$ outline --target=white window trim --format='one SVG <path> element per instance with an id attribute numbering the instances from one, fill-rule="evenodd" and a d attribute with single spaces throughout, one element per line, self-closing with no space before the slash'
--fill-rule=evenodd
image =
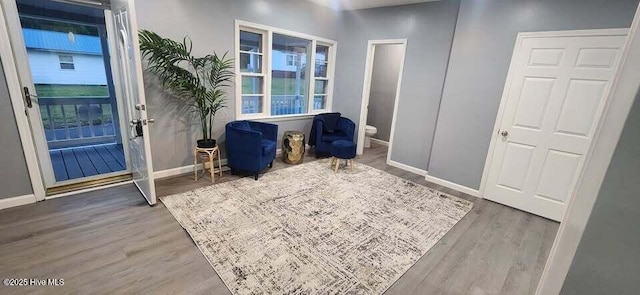
<path id="1" fill-rule="evenodd" d="M 235 20 L 235 43 L 234 47 L 236 80 L 235 87 L 235 93 L 236 119 L 241 120 L 279 121 L 303 119 L 310 118 L 319 113 L 331 112 L 332 108 L 337 45 L 337 41 L 311 35 L 264 25 L 239 20 Z M 311 40 L 311 56 L 309 66 L 309 84 L 307 96 L 307 113 L 302 114 L 284 115 L 271 115 L 271 88 L 272 60 L 272 42 L 274 33 L 304 39 Z M 263 34 L 262 63 L 263 74 L 256 75 L 264 77 L 264 87 L 263 112 L 254 114 L 242 114 L 242 76 L 253 75 L 250 73 L 242 73 L 240 70 L 240 30 Z M 315 54 L 317 45 L 323 45 L 329 47 L 327 69 L 327 77 L 321 77 L 317 79 L 329 81 L 327 88 L 325 107 L 324 109 L 313 110 L 313 103 L 315 95 Z"/>

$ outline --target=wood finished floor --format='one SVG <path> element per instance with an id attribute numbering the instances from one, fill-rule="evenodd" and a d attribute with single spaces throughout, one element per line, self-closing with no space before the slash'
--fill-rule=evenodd
<path id="1" fill-rule="evenodd" d="M 0 284 L 0 294 L 21 294 L 28 293 L 51 294 L 119 294 L 126 293 L 181 294 L 231 294 L 183 229 L 161 203 L 150 208 L 132 184 L 56 199 L 0 211 L 0 278 L 14 278 L 65 279 L 63 287 L 7 287 Z M 386 165 L 386 147 L 375 146 L 367 151 L 357 161 L 424 185 L 473 201 L 474 209 L 392 286 L 385 294 L 533 294 L 558 228 L 558 223 L 482 199 L 478 199 L 425 181 L 423 177 Z M 159 197 L 211 185 L 208 178 L 194 182 L 191 174 L 157 181 Z M 217 183 L 238 179 L 225 172 Z M 286 164 L 277 161 L 272 169 L 287 168 Z"/>

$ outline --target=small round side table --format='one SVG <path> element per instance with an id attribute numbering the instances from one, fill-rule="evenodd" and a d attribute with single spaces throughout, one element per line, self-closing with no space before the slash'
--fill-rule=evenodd
<path id="1" fill-rule="evenodd" d="M 200 157 L 202 161 L 202 167 L 203 177 L 206 172 L 206 162 L 209 162 L 209 169 L 211 177 L 211 182 L 215 182 L 215 170 L 214 161 L 217 156 L 218 164 L 218 171 L 220 176 L 222 176 L 222 172 L 219 148 L 217 146 L 213 148 L 204 148 L 194 147 L 194 167 L 195 181 L 197 181 L 199 176 L 198 173 L 198 157 Z"/>
<path id="2" fill-rule="evenodd" d="M 304 156 L 306 147 L 305 134 L 299 131 L 286 131 L 283 136 L 282 145 L 282 154 L 283 162 L 290 164 L 301 164 L 304 160 Z"/>

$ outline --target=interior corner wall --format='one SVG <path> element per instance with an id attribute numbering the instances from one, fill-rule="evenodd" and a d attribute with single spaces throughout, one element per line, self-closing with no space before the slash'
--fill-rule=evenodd
<path id="1" fill-rule="evenodd" d="M 640 183 L 638 179 L 640 172 L 640 93 L 636 98 L 615 151 L 582 237 L 564 283 L 561 294 L 571 295 L 576 294 L 637 294 L 640 289 L 640 280 L 638 280 L 638 271 L 640 271 L 640 255 L 636 254 L 640 246 L 640 236 L 637 231 L 640 223 Z"/>
<path id="2" fill-rule="evenodd" d="M 426 170 L 430 152 L 447 65 L 458 9 L 458 1 L 437 1 L 417 4 L 341 12 L 339 25 L 338 42 L 338 52 L 336 70 L 336 81 L 334 93 L 334 109 L 359 124 L 368 40 L 377 39 L 407 39 L 407 45 L 404 70 L 398 106 L 391 160 L 417 168 Z"/>
<path id="3" fill-rule="evenodd" d="M 454 37 L 449 65 L 438 118 L 428 170 L 430 175 L 474 189 L 479 189 L 484 166 L 516 38 L 518 32 L 616 28 L 629 28 L 639 1 L 635 0 L 563 0 L 551 1 L 529 0 L 462 0 Z"/>
<path id="4" fill-rule="evenodd" d="M 2 138 L 2 147 L 0 151 L 0 190 L 0 199 L 4 199 L 19 196 L 28 195 L 33 193 L 29 174 L 14 114 L 4 71 L 0 60 L 0 138 Z"/>
<path id="5" fill-rule="evenodd" d="M 337 40 L 336 28 L 338 13 L 328 8 L 314 4 L 308 1 L 286 0 L 136 0 L 136 6 L 139 29 L 147 29 L 174 40 L 181 40 L 187 35 L 192 39 L 196 56 L 214 53 L 222 54 L 226 52 L 234 56 L 234 32 L 236 19 L 313 35 L 320 37 Z M 196 140 L 201 138 L 197 118 L 185 108 L 185 105 L 177 102 L 164 91 L 159 81 L 152 75 L 145 73 L 144 80 L 149 116 L 157 121 L 150 128 L 154 171 L 176 168 L 193 164 L 193 146 Z M 218 113 L 214 125 L 214 136 L 224 148 L 224 129 L 227 122 L 235 120 L 235 90 L 231 87 L 228 92 L 227 108 Z M 279 143 L 285 130 L 300 130 L 308 134 L 312 125 L 311 119 L 290 119 L 273 123 L 279 125 Z"/>

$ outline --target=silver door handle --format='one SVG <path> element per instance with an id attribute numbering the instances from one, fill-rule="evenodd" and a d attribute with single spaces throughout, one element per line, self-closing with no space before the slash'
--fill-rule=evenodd
<path id="1" fill-rule="evenodd" d="M 155 119 L 154 118 L 150 118 L 146 120 L 148 121 L 146 122 L 151 123 L 155 123 Z"/>
<path id="2" fill-rule="evenodd" d="M 140 123 L 141 121 L 138 119 L 134 119 L 130 121 L 130 126 L 132 127 Z"/>
<path id="3" fill-rule="evenodd" d="M 501 134 L 503 137 L 507 137 L 509 135 L 508 131 L 502 131 Z"/>

